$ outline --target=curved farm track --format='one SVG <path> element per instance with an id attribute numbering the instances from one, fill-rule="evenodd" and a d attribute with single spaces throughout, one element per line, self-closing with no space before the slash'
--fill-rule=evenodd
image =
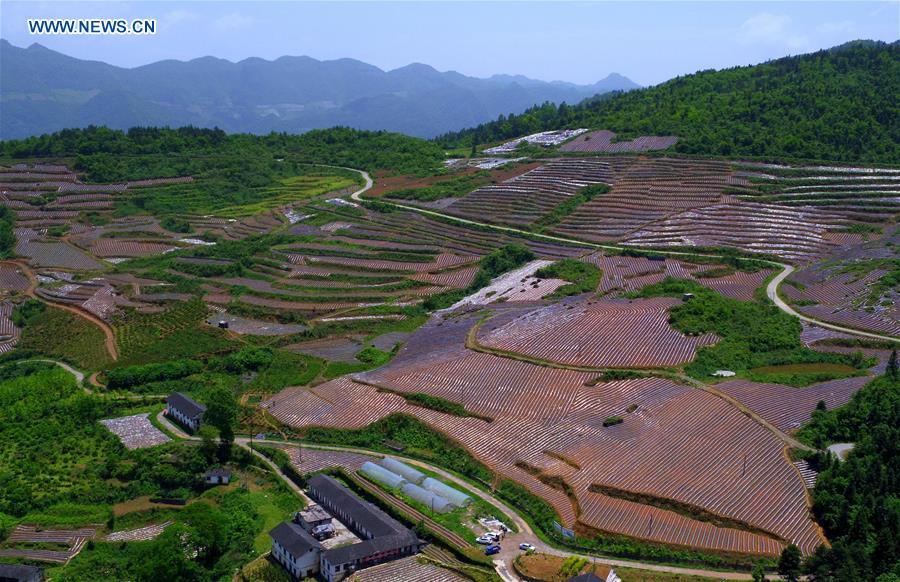
<path id="1" fill-rule="evenodd" d="M 631 247 L 586 242 L 581 240 L 551 235 L 539 234 L 517 228 L 485 223 L 446 214 L 410 205 L 393 202 L 382 199 L 380 202 L 405 210 L 456 222 L 465 225 L 475 226 L 555 242 L 585 246 L 590 248 L 620 251 Z M 800 314 L 779 298 L 778 287 L 794 270 L 794 266 L 760 259 L 764 262 L 781 269 L 780 273 L 771 280 L 767 287 L 767 296 L 780 309 L 790 315 L 812 324 L 837 331 L 866 338 L 890 341 L 900 343 L 900 338 L 868 332 L 828 323 Z M 351 199 L 361 203 L 365 202 L 362 195 L 373 187 L 374 183 L 368 172 L 351 168 L 343 168 L 361 173 L 367 184 L 351 194 Z M 676 257 L 698 255 L 716 259 L 723 259 L 723 256 L 712 254 L 665 250 L 653 250 L 654 253 Z"/>
<path id="2" fill-rule="evenodd" d="M 53 307 L 67 311 L 87 320 L 98 327 L 103 331 L 105 338 L 105 347 L 111 359 L 114 361 L 118 360 L 118 354 L 114 332 L 111 326 L 105 321 L 93 314 L 85 310 L 66 304 L 49 300 L 36 294 L 35 291 L 38 285 L 37 277 L 32 269 L 26 262 L 17 260 L 9 260 L 2 263 L 14 265 L 22 270 L 23 274 L 29 279 L 29 287 L 25 292 L 27 296 Z"/>
<path id="3" fill-rule="evenodd" d="M 598 556 L 589 556 L 557 548 L 544 541 L 535 534 L 528 521 L 515 510 L 493 494 L 472 486 L 461 478 L 442 469 L 419 460 L 397 455 L 392 455 L 406 462 L 433 472 L 445 479 L 471 492 L 506 513 L 515 524 L 519 531 L 506 537 L 503 544 L 503 550 L 494 562 L 499 574 L 502 570 L 508 572 L 514 559 L 519 554 L 518 544 L 524 542 L 533 544 L 539 552 L 566 557 L 574 556 L 583 557 L 589 560 L 596 560 Z M 602 557 L 602 562 L 614 567 L 625 567 L 649 571 L 694 576 L 703 576 L 719 580 L 752 580 L 751 576 L 746 573 L 731 571 L 719 571 Z M 259 458 L 287 484 L 296 494 L 309 501 L 305 493 L 270 460 L 256 450 L 249 447 L 250 438 L 237 437 L 234 444 L 247 450 Z M 355 447 L 341 447 L 325 445 L 308 446 L 304 444 L 304 448 L 352 452 L 368 455 L 382 456 L 382 453 Z M 191 441 L 199 441 L 200 437 L 188 435 L 167 420 L 162 411 L 157 416 L 158 421 L 178 438 Z M 299 443 L 265 439 L 261 440 L 257 439 L 258 444 L 299 447 Z"/>

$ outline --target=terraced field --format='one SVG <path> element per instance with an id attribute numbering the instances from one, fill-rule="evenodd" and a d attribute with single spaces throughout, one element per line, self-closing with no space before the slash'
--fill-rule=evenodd
<path id="1" fill-rule="evenodd" d="M 892 168 L 824 166 L 795 166 L 744 162 L 739 165 L 744 171 L 740 174 L 766 187 L 763 193 L 746 196 L 785 207 L 819 207 L 829 212 L 860 223 L 878 223 L 895 221 L 900 211 L 900 171 Z"/>
<path id="2" fill-rule="evenodd" d="M 14 325 L 10 318 L 15 305 L 8 301 L 4 301 L 0 303 L 0 354 L 8 352 L 15 348 L 18 343 L 21 333 L 19 328 Z"/>
<path id="3" fill-rule="evenodd" d="M 586 186 L 593 184 L 608 183 L 614 179 L 613 167 L 609 161 L 590 159 L 562 159 L 552 161 L 531 171 L 496 185 L 484 186 L 444 208 L 444 212 L 458 216 L 492 222 L 520 226 L 529 225 Z"/>
<path id="4" fill-rule="evenodd" d="M 747 251 L 780 257 L 792 261 L 809 261 L 826 254 L 832 244 L 826 236 L 828 228 L 835 227 L 843 223 L 839 216 L 819 209 L 802 208 L 798 209 L 777 207 L 747 202 L 724 202 L 685 211 L 641 228 L 623 240 L 626 245 L 644 247 L 732 247 Z"/>
<path id="5" fill-rule="evenodd" d="M 257 196 L 262 200 L 256 203 L 228 206 L 215 210 L 216 216 L 231 217 L 251 216 L 277 208 L 291 205 L 322 194 L 342 191 L 353 187 L 356 183 L 353 179 L 341 176 L 295 176 L 280 180 L 279 184 L 261 189 Z"/>
<path id="6" fill-rule="evenodd" d="M 786 456 L 786 434 L 805 422 L 821 400 L 829 409 L 847 402 L 867 378 L 858 377 L 822 382 L 803 388 L 737 379 L 697 389 L 679 371 L 703 348 L 721 340 L 713 335 L 685 336 L 669 325 L 669 311 L 681 298 L 628 299 L 628 293 L 670 277 L 692 280 L 731 298 L 752 302 L 773 271 L 734 258 L 637 256 L 631 249 L 603 253 L 593 246 L 466 226 L 457 221 L 356 200 L 335 202 L 335 190 L 352 186 L 355 180 L 339 176 L 286 178 L 255 199 L 214 205 L 202 191 L 204 176 L 138 180 L 91 186 L 62 166 L 13 167 L 0 174 L 0 202 L 17 212 L 17 251 L 28 259 L 39 281 L 36 297 L 93 314 L 113 326 L 120 366 L 222 355 L 257 346 L 315 365 L 303 380 L 272 381 L 252 394 L 275 419 L 293 427 L 363 428 L 394 413 L 412 416 L 460 443 L 499 478 L 509 478 L 551 504 L 560 522 L 585 537 L 601 532 L 717 553 L 774 557 L 790 542 L 809 555 L 823 539 L 811 516 L 804 474 Z M 894 280 L 897 234 L 875 217 L 890 207 L 895 174 L 887 170 L 765 167 L 727 161 L 620 155 L 572 156 L 520 165 L 490 185 L 491 174 L 467 195 L 426 202 L 450 215 L 574 239 L 643 248 L 724 247 L 769 255 L 802 265 L 782 287 L 782 294 L 804 313 L 863 329 L 899 334 Z M 553 146 L 572 138 L 561 150 L 610 154 L 668 148 L 675 140 L 665 136 L 614 142 L 611 132 L 532 135 L 531 145 Z M 51 346 L 49 355 L 68 358 L 94 370 L 110 366 L 105 356 L 73 353 L 60 327 L 73 325 L 74 313 L 54 313 L 23 329 L 23 344 Z M 535 278 L 529 268 L 570 257 L 600 268 L 597 291 L 559 300 L 544 298 L 568 281 Z M 507 270 L 502 289 L 483 282 L 484 256 L 513 242 L 526 246 L 536 255 Z M 303 471 L 339 466 L 355 469 L 368 457 L 340 451 L 292 450 L 292 462 Z M 128 447 L 150 446 L 164 440 L 137 416 L 105 421 Z M 12 303 L 0 303 L 0 352 L 14 348 L 20 331 L 10 322 Z M 0 286 L 11 295 L 28 288 L 28 278 L 6 263 L 0 267 Z M 479 287 L 457 312 L 433 307 L 455 303 L 475 281 Z M 847 199 L 859 191 L 861 204 L 830 203 L 832 191 Z M 833 337 L 806 330 L 802 339 L 811 345 Z M 179 202 L 186 195 L 190 212 L 159 213 Z M 454 181 L 453 166 L 439 178 Z M 391 177 L 398 184 L 416 180 Z"/>
<path id="7" fill-rule="evenodd" d="M 871 331 L 896 336 L 900 335 L 900 297 L 895 283 L 897 275 L 900 271 L 900 255 L 895 246 L 900 240 L 900 229 L 892 226 L 889 233 L 869 241 L 847 246 L 840 252 L 823 261 L 811 264 L 793 273 L 781 289 L 783 296 L 801 312 L 812 317 L 851 328 Z"/>
<path id="8" fill-rule="evenodd" d="M 829 410 L 845 404 L 871 377 L 861 376 L 823 382 L 802 388 L 773 384 L 752 382 L 744 380 L 731 380 L 716 385 L 718 389 L 748 406 L 783 431 L 792 431 L 809 421 L 812 412 L 820 401 L 824 401 Z"/>
<path id="9" fill-rule="evenodd" d="M 176 302 L 158 314 L 125 313 L 113 320 L 113 327 L 115 331 L 118 349 L 123 358 L 128 358 L 153 349 L 161 341 L 180 331 L 195 328 L 207 315 L 208 309 L 201 301 L 192 300 L 184 302 Z"/>
<path id="10" fill-rule="evenodd" d="M 96 533 L 95 529 L 87 528 L 75 530 L 68 530 L 38 529 L 32 526 L 18 525 L 4 542 L 5 547 L 0 549 L 0 557 L 20 558 L 21 559 L 62 564 L 67 563 L 82 550 L 87 543 Z M 17 547 L 23 544 L 56 544 L 68 546 L 67 550 L 34 549 Z"/>
<path id="11" fill-rule="evenodd" d="M 648 285 L 660 282 L 667 277 L 692 280 L 725 296 L 747 301 L 753 300 L 755 290 L 759 288 L 774 271 L 765 268 L 754 272 L 738 271 L 732 268 L 717 264 L 696 264 L 669 258 L 655 258 L 608 255 L 598 252 L 583 257 L 582 260 L 592 263 L 601 269 L 602 275 L 598 290 L 599 294 L 613 294 L 638 290 Z"/>
<path id="12" fill-rule="evenodd" d="M 416 334 L 388 366 L 356 376 L 361 384 L 345 377 L 309 390 L 289 389 L 264 404 L 276 418 L 293 426 L 320 426 L 361 427 L 396 411 L 414 415 L 461 442 L 469 451 L 496 471 L 525 485 L 533 492 L 550 501 L 566 525 L 718 551 L 776 555 L 788 539 L 810 552 L 821 541 L 809 515 L 803 482 L 783 454 L 782 441 L 717 397 L 657 378 L 616 381 L 587 386 L 591 374 L 543 367 L 466 350 L 458 343 L 473 320 L 443 328 L 428 326 Z M 494 420 L 463 418 L 408 405 L 402 397 L 375 389 L 380 385 L 398 392 L 422 392 L 462 404 L 466 409 Z M 623 422 L 606 428 L 603 419 L 621 415 Z M 566 483 L 572 492 L 569 496 L 559 483 Z"/>
<path id="13" fill-rule="evenodd" d="M 526 314 L 494 330 L 481 334 L 478 338 L 479 344 L 490 349 L 522 355 L 538 360 L 577 366 L 600 368 L 653 368 L 675 366 L 692 360 L 698 346 L 713 344 L 717 338 L 709 334 L 697 337 L 687 337 L 668 326 L 668 309 L 681 301 L 666 297 L 648 300 L 631 301 L 623 300 L 580 301 L 565 301 Z"/>
<path id="14" fill-rule="evenodd" d="M 580 135 L 560 146 L 559 151 L 566 152 L 632 153 L 667 149 L 677 143 L 677 136 L 641 136 L 631 140 L 612 141 L 616 138 L 616 133 L 606 130 L 600 130 Z"/>
<path id="15" fill-rule="evenodd" d="M 897 196 L 898 176 L 894 170 L 873 168 L 822 168 L 760 167 L 744 163 L 673 158 L 608 157 L 596 158 L 566 158 L 547 161 L 537 168 L 501 183 L 484 186 L 441 207 L 445 213 L 471 219 L 530 228 L 588 184 L 604 183 L 613 186 L 610 192 L 592 198 L 567 214 L 551 230 L 563 236 L 596 242 L 620 242 L 626 245 L 647 248 L 688 247 L 730 247 L 749 252 L 776 256 L 792 262 L 809 262 L 824 257 L 841 246 L 860 242 L 867 229 L 880 230 L 871 224 L 890 222 L 900 204 Z M 669 143 L 663 138 L 609 144 L 610 132 L 597 132 L 596 146 L 602 151 L 647 147 Z M 583 134 L 562 147 L 580 151 L 595 141 L 591 134 Z"/>

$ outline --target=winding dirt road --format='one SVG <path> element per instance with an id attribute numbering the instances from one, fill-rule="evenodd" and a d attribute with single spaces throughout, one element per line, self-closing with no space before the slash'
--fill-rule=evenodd
<path id="1" fill-rule="evenodd" d="M 858 330 L 828 323 L 800 314 L 779 298 L 778 287 L 795 269 L 791 265 L 760 259 L 762 262 L 781 269 L 780 273 L 771 280 L 767 287 L 767 296 L 782 311 L 809 323 L 825 328 L 857 336 L 900 343 L 900 338 Z M 634 248 L 615 245 L 605 245 L 562 237 L 534 233 L 520 229 L 479 222 L 413 206 L 380 199 L 381 202 L 398 208 L 474 226 L 531 237 L 538 238 L 552 242 L 558 242 L 594 248 L 620 251 L 626 249 L 634 250 Z M 351 199 L 360 203 L 364 202 L 362 194 L 371 189 L 374 183 L 368 172 L 351 168 L 342 168 L 360 173 L 366 181 L 365 186 L 351 194 Z M 680 251 L 660 250 L 654 249 L 654 253 L 672 256 L 694 256 L 700 254 Z M 725 258 L 724 256 L 704 253 L 700 256 L 721 259 Z"/>
<path id="2" fill-rule="evenodd" d="M 92 313 L 82 309 L 64 303 L 52 301 L 44 297 L 40 296 L 35 292 L 39 283 L 33 270 L 26 262 L 18 260 L 10 260 L 1 262 L 3 263 L 13 265 L 21 270 L 29 281 L 29 288 L 24 292 L 27 296 L 53 307 L 67 311 L 87 320 L 98 327 L 103 331 L 105 338 L 104 345 L 110 357 L 113 361 L 118 360 L 118 354 L 116 344 L 114 331 L 109 324 Z"/>
<path id="3" fill-rule="evenodd" d="M 783 269 L 780 273 L 769 282 L 766 290 L 767 296 L 774 304 L 787 313 L 809 323 L 825 328 L 841 332 L 884 341 L 900 342 L 900 338 L 869 332 L 857 330 L 824 322 L 811 318 L 796 311 L 785 302 L 781 298 L 778 292 L 778 286 L 795 270 L 793 266 L 789 265 L 782 265 Z"/>
<path id="4" fill-rule="evenodd" d="M 508 535 L 501 544 L 503 549 L 495 561 L 495 568 L 500 576 L 506 581 L 519 580 L 511 566 L 512 562 L 519 553 L 518 545 L 523 542 L 532 544 L 540 552 L 566 557 L 577 556 L 607 564 L 614 567 L 625 567 L 643 570 L 693 576 L 703 576 L 719 580 L 751 580 L 752 576 L 746 573 L 708 570 L 698 568 L 682 567 L 586 555 L 559 549 L 545 542 L 537 536 L 531 526 L 519 513 L 504 502 L 491 494 L 440 468 L 421 461 L 399 455 L 390 455 L 409 464 L 421 467 L 436 474 L 493 505 L 505 513 L 515 525 L 519 532 Z M 310 498 L 269 459 L 249 446 L 250 439 L 245 437 L 237 437 L 235 444 L 249 451 L 264 462 L 274 472 L 299 496 L 309 503 Z M 199 442 L 200 437 L 189 435 L 168 420 L 161 410 L 156 419 L 172 434 L 181 439 Z M 312 446 L 304 444 L 302 448 L 350 452 L 377 457 L 383 457 L 384 454 L 360 448 L 319 445 Z M 265 439 L 254 439 L 256 443 L 281 446 L 300 447 L 300 443 Z"/>

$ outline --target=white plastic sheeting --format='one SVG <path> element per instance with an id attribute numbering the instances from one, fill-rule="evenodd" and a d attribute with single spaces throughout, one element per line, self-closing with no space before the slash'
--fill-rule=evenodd
<path id="1" fill-rule="evenodd" d="M 370 479 L 390 488 L 396 488 L 400 487 L 407 482 L 403 477 L 384 468 L 374 463 L 366 461 L 360 469 L 361 473 Z"/>
<path id="2" fill-rule="evenodd" d="M 445 498 L 455 505 L 461 507 L 467 506 L 471 502 L 471 498 L 467 495 L 435 479 L 428 477 L 422 483 L 422 487 L 440 496 Z"/>
<path id="3" fill-rule="evenodd" d="M 386 457 L 380 461 L 381 466 L 382 466 L 388 470 L 401 476 L 411 483 L 419 484 L 425 479 L 426 475 L 420 471 L 398 460 L 388 457 Z"/>
<path id="4" fill-rule="evenodd" d="M 406 483 L 401 488 L 402 493 L 408 497 L 417 501 L 439 513 L 448 513 L 456 507 L 446 499 L 413 483 Z"/>

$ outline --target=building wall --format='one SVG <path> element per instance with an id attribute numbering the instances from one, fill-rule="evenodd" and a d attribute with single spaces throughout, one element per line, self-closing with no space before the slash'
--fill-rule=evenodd
<path id="1" fill-rule="evenodd" d="M 180 410 L 171 406 L 168 406 L 168 414 L 176 419 L 184 425 L 193 431 L 199 430 L 199 419 L 189 417 Z"/>
<path id="2" fill-rule="evenodd" d="M 313 549 L 298 557 L 293 556 L 277 542 L 273 540 L 272 547 L 272 557 L 292 574 L 295 578 L 301 578 L 314 575 L 319 572 L 319 557 L 320 551 Z"/>
<path id="3" fill-rule="evenodd" d="M 329 582 L 337 582 L 343 579 L 355 571 L 373 566 L 411 555 L 416 554 L 421 548 L 417 545 L 413 545 L 395 549 L 370 555 L 351 563 L 343 564 L 334 564 L 328 561 L 324 552 L 321 556 L 319 567 L 322 577 Z"/>

